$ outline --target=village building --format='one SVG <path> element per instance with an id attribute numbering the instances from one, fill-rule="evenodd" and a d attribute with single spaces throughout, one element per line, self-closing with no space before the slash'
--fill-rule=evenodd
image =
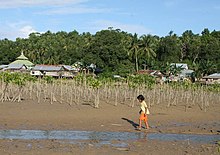
<path id="1" fill-rule="evenodd" d="M 18 68 L 23 69 L 29 70 L 35 65 L 31 62 L 30 62 L 26 56 L 25 57 L 22 51 L 21 54 L 19 57 L 17 57 L 15 61 L 11 62 L 8 66 L 6 70 L 17 70 Z"/>
<path id="2" fill-rule="evenodd" d="M 220 84 L 220 73 L 216 73 L 206 76 L 205 75 L 202 79 L 203 82 L 205 82 L 205 84 L 213 84 L 217 83 Z"/>
<path id="3" fill-rule="evenodd" d="M 158 70 L 140 70 L 136 73 L 138 74 L 141 75 L 139 74 L 146 75 L 147 75 L 155 77 L 157 83 L 163 84 L 162 83 L 166 80 L 163 78 L 165 78 L 163 74 Z"/>
<path id="4" fill-rule="evenodd" d="M 21 72 L 25 73 L 29 72 L 27 66 L 23 64 L 9 64 L 7 68 L 4 69 L 4 71 L 15 72 Z"/>
<path id="5" fill-rule="evenodd" d="M 8 66 L 9 65 L 0 65 L 0 72 L 4 71 Z"/>
<path id="6" fill-rule="evenodd" d="M 59 78 L 63 77 L 68 78 L 72 78 L 79 72 L 70 66 L 66 65 L 35 65 L 32 69 L 30 73 L 31 75 L 39 77 L 45 76 L 49 76 Z"/>

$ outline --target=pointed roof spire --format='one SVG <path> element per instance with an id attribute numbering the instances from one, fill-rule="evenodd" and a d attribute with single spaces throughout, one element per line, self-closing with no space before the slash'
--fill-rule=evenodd
<path id="1" fill-rule="evenodd" d="M 30 67 L 34 66 L 34 64 L 28 60 L 29 59 L 25 56 L 24 55 L 23 51 L 21 51 L 21 55 L 18 57 L 17 57 L 15 61 L 9 64 L 9 65 L 16 64 L 20 64 L 28 66 L 26 67 Z"/>
<path id="2" fill-rule="evenodd" d="M 15 59 L 19 60 L 27 60 L 29 59 L 25 56 L 24 55 L 23 51 L 22 49 L 21 54 L 20 56 Z"/>

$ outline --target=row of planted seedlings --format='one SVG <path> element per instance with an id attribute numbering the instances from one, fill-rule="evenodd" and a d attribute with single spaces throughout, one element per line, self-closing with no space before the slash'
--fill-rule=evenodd
<path id="1" fill-rule="evenodd" d="M 77 76 L 72 80 L 60 78 L 56 80 L 51 77 L 37 78 L 32 77 L 25 74 L 13 73 L 13 74 L 5 72 L 0 74 L 1 83 L 1 101 L 16 101 L 20 102 L 22 97 L 26 99 L 31 99 L 39 103 L 49 101 L 51 105 L 55 102 L 72 105 L 75 104 L 89 104 L 97 108 L 99 107 L 100 101 L 117 106 L 119 104 L 124 104 L 133 107 L 136 101 L 136 96 L 139 94 L 143 94 L 146 98 L 147 103 L 151 106 L 157 104 L 161 104 L 167 107 L 179 105 L 183 105 L 186 109 L 197 104 L 204 112 L 210 104 L 218 104 L 220 99 L 220 88 L 218 84 L 210 86 L 203 86 L 186 82 L 180 83 L 178 82 L 161 85 L 157 85 L 153 77 L 143 75 L 126 77 L 126 79 L 114 79 L 108 78 L 98 79 L 81 75 Z"/>
<path id="2" fill-rule="evenodd" d="M 185 110 L 188 108 L 195 106 L 199 106 L 200 109 L 206 111 L 209 106 L 211 105 L 213 106 L 220 103 L 220 86 L 219 84 L 211 85 L 203 85 L 194 83 L 186 82 L 188 81 L 182 82 L 178 82 L 168 83 L 163 85 L 159 85 L 155 84 L 155 80 L 150 77 L 137 76 L 126 80 L 128 80 L 125 85 L 122 85 L 122 89 L 118 89 L 120 93 L 119 96 L 123 98 L 124 94 L 130 95 L 131 99 L 135 99 L 138 94 L 142 94 L 144 95 L 149 106 L 152 106 L 156 104 L 161 104 L 167 107 L 174 106 L 184 106 Z M 131 104 L 129 105 L 134 106 L 135 100 L 133 100 Z M 126 99 L 126 95 L 124 96 Z"/>
<path id="3" fill-rule="evenodd" d="M 184 106 L 185 110 L 194 106 L 199 106 L 200 109 L 206 111 L 209 106 L 212 105 L 219 104 L 220 98 L 220 84 L 209 86 L 192 83 L 184 82 L 181 83 L 177 82 L 173 82 L 175 83 L 170 83 L 162 85 L 155 85 L 155 87 L 151 90 L 145 91 L 146 95 L 150 105 L 158 104 L 162 104 L 167 107 L 174 106 Z"/>
<path id="4" fill-rule="evenodd" d="M 51 87 L 47 87 L 50 89 L 48 91 L 51 95 L 51 91 L 57 98 L 56 101 L 69 103 L 71 105 L 72 103 L 79 104 L 87 103 L 92 105 L 97 108 L 99 107 L 100 101 L 117 106 L 117 104 L 125 104 L 132 107 L 135 105 L 136 99 L 137 94 L 144 94 L 150 107 L 156 104 L 164 104 L 168 107 L 172 106 L 181 105 L 185 106 L 185 108 L 196 105 L 205 110 L 211 104 L 218 103 L 219 99 L 219 87 L 214 88 L 214 86 L 201 86 L 196 84 L 186 83 L 173 83 L 162 85 L 156 85 L 155 81 L 151 77 L 147 77 L 141 76 L 130 77 L 126 79 L 114 80 L 109 78 L 103 79 L 97 79 L 90 77 L 83 76 L 79 76 L 72 80 L 62 80 L 64 79 L 56 80 L 55 84 L 53 83 Z"/>
<path id="5" fill-rule="evenodd" d="M 16 102 L 14 101 L 21 102 L 22 98 L 22 96 L 27 90 L 26 83 L 31 82 L 37 80 L 34 78 L 27 74 L 17 73 L 1 72 L 0 75 L 0 88 L 1 86 L 0 93 L 0 101 L 2 102 L 7 101 Z"/>
<path id="6" fill-rule="evenodd" d="M 118 103 L 124 103 L 128 104 L 131 99 L 133 102 L 136 95 L 136 85 L 134 88 L 135 83 L 130 81 L 124 80 L 116 81 L 109 78 L 102 79 L 102 80 L 91 77 L 87 77 L 83 75 L 79 75 L 72 80 L 63 79 L 63 78 L 56 80 L 51 77 L 36 78 L 27 74 L 19 73 L 0 72 L 0 83 L 1 89 L 0 93 L 2 102 L 7 101 L 16 101 L 20 102 L 22 98 L 28 100 L 26 99 L 30 99 L 36 101 L 36 103 L 40 103 L 48 101 L 52 104 L 55 102 L 73 104 L 83 104 L 81 103 L 86 102 L 97 108 L 99 107 L 100 99 L 105 102 L 117 106 Z"/>

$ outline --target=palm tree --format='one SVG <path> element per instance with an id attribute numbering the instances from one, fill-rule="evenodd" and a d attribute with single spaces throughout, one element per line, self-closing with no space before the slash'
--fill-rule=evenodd
<path id="1" fill-rule="evenodd" d="M 141 43 L 140 48 L 142 49 L 140 49 L 142 54 L 146 57 L 148 65 L 150 62 L 150 60 L 154 59 L 156 56 L 156 54 L 154 50 L 155 44 L 155 40 L 156 42 L 155 38 L 154 38 L 150 35 L 145 35 L 141 36 Z"/>
<path id="2" fill-rule="evenodd" d="M 203 75 L 208 75 L 214 73 L 217 69 L 216 63 L 215 65 L 214 62 L 213 62 L 209 60 L 202 60 L 204 61 L 200 61 L 200 66 L 203 73 Z"/>
<path id="3" fill-rule="evenodd" d="M 128 54 L 130 56 L 131 54 L 132 58 L 134 55 L 135 59 L 136 71 L 138 71 L 138 54 L 140 50 L 139 51 L 140 43 L 137 35 L 136 32 L 132 38 Z"/>

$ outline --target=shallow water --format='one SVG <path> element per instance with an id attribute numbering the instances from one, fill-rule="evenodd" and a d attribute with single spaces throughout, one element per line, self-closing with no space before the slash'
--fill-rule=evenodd
<path id="1" fill-rule="evenodd" d="M 71 143 L 77 143 L 77 141 L 86 140 L 92 140 L 96 141 L 100 144 L 103 144 L 112 145 L 112 141 L 118 141 L 122 142 L 115 145 L 119 145 L 126 146 L 126 145 L 125 141 L 132 140 L 152 140 L 173 141 L 186 141 L 200 143 L 215 143 L 216 141 L 220 141 L 220 135 L 207 135 L 185 134 L 175 134 L 155 133 L 133 132 L 108 132 L 86 131 L 82 131 L 60 130 L 53 130 L 49 131 L 39 130 L 0 130 L 0 139 L 11 139 L 28 140 L 53 139 L 66 141 L 67 140 Z"/>

